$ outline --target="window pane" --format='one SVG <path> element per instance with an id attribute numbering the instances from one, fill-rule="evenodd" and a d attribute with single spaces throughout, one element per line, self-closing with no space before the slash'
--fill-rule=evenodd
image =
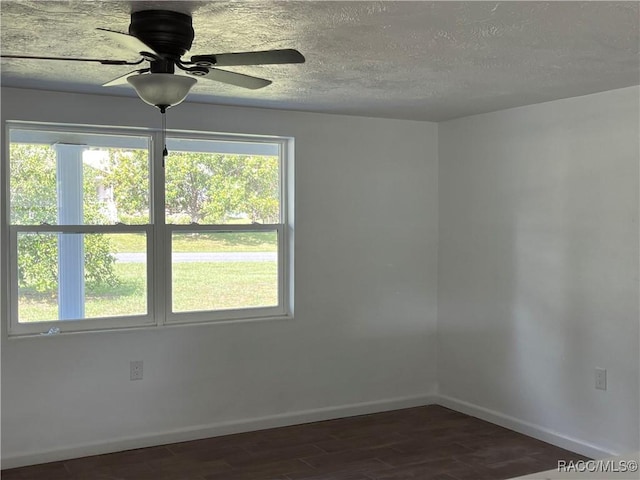
<path id="1" fill-rule="evenodd" d="M 191 223 L 216 224 L 280 223 L 280 168 L 279 145 L 274 143 L 226 142 L 180 139 L 168 139 L 167 144 L 169 154 L 166 160 L 166 222 L 172 224 L 187 224 Z"/>
<path id="2" fill-rule="evenodd" d="M 143 315 L 147 313 L 146 233 L 87 234 L 18 232 L 18 322 L 33 322 L 136 315 Z"/>
<path id="3" fill-rule="evenodd" d="M 10 148 L 10 220 L 13 225 L 37 225 L 42 223 L 75 225 L 86 224 L 114 224 L 118 222 L 130 224 L 149 224 L 149 168 L 148 139 L 144 137 L 131 137 L 107 135 L 70 134 L 12 129 Z"/>
<path id="4" fill-rule="evenodd" d="M 172 236 L 172 282 L 173 312 L 216 310 L 278 306 L 278 240 L 277 231 L 271 232 L 224 232 L 196 233 L 174 232 Z"/>

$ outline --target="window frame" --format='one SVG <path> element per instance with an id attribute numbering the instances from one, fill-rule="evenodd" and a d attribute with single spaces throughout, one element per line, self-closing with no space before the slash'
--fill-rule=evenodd
<path id="1" fill-rule="evenodd" d="M 183 224 L 176 224 L 165 227 L 165 244 L 168 245 L 165 269 L 166 273 L 166 299 L 165 304 L 167 308 L 166 317 L 166 324 L 175 324 L 230 321 L 231 320 L 244 320 L 286 316 L 285 299 L 285 283 L 286 269 L 284 263 L 284 225 L 278 224 L 220 225 L 201 224 L 197 225 Z M 227 309 L 179 312 L 173 312 L 172 281 L 171 239 L 174 232 L 189 232 L 196 233 L 211 232 L 222 233 L 239 231 L 246 232 L 267 232 L 276 231 L 278 239 L 278 306 L 246 307 Z"/>
<path id="2" fill-rule="evenodd" d="M 154 318 L 153 298 L 154 266 L 152 261 L 153 255 L 153 225 L 131 225 L 117 224 L 110 225 L 10 225 L 9 252 L 10 261 L 8 278 L 10 297 L 8 304 L 9 312 L 9 335 L 27 335 L 53 333 L 57 330 L 61 331 L 82 331 L 151 326 L 155 323 Z M 147 307 L 147 313 L 143 315 L 128 315 L 105 317 L 93 317 L 81 319 L 45 321 L 39 322 L 19 322 L 18 311 L 18 297 L 19 287 L 17 281 L 18 265 L 17 256 L 18 236 L 20 232 L 89 234 L 93 233 L 146 233 L 147 255 L 146 267 L 147 281 L 146 303 Z"/>
<path id="3" fill-rule="evenodd" d="M 166 139 L 225 142 L 266 143 L 278 145 L 279 157 L 280 224 L 166 224 L 164 209 L 156 209 L 156 225 L 161 224 L 164 231 L 162 242 L 166 252 L 163 268 L 164 288 L 163 294 L 166 299 L 163 305 L 157 307 L 165 309 L 163 317 L 165 324 L 217 323 L 221 322 L 281 318 L 292 317 L 291 295 L 291 283 L 292 253 L 289 248 L 291 231 L 289 227 L 290 223 L 292 191 L 290 181 L 290 156 L 293 149 L 293 139 L 283 137 L 231 134 L 209 134 L 202 132 L 169 131 Z M 172 233 L 176 231 L 192 232 L 271 231 L 276 230 L 278 237 L 278 297 L 279 303 L 277 307 L 254 307 L 172 313 L 172 276 L 171 243 Z M 161 167 L 155 178 L 155 191 L 157 195 L 162 196 L 160 205 L 166 208 L 165 195 L 165 169 Z"/>
<path id="4" fill-rule="evenodd" d="M 7 120 L 2 133 L 5 139 L 3 150 L 1 197 L 5 206 L 2 210 L 2 243 L 7 246 L 3 257 L 2 280 L 6 300 L 3 309 L 7 314 L 8 335 L 12 337 L 133 328 L 150 328 L 191 324 L 203 324 L 293 318 L 293 157 L 294 139 L 289 137 L 173 130 L 167 131 L 167 139 L 225 142 L 269 143 L 278 145 L 279 165 L 280 224 L 166 224 L 165 219 L 165 173 L 162 153 L 164 141 L 160 131 L 150 129 L 15 121 Z M 138 225 L 117 223 L 112 225 L 12 225 L 10 198 L 10 150 L 12 129 L 71 134 L 122 135 L 147 137 L 149 149 L 149 224 Z M 20 323 L 18 319 L 17 238 L 23 232 L 100 233 L 146 233 L 147 253 L 147 314 L 72 320 Z M 172 234 L 178 231 L 202 232 L 259 231 L 276 231 L 278 239 L 277 257 L 278 265 L 278 306 L 180 312 L 172 312 L 172 263 L 171 242 Z"/>

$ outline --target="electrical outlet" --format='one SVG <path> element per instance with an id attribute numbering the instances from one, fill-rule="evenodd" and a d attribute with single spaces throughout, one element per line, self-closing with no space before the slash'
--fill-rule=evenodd
<path id="1" fill-rule="evenodd" d="M 130 380 L 142 380 L 143 378 L 143 361 L 131 361 L 130 364 Z"/>
<path id="2" fill-rule="evenodd" d="M 606 390 L 607 388 L 607 373 L 606 369 L 599 368 L 595 368 L 595 388 L 601 390 Z"/>

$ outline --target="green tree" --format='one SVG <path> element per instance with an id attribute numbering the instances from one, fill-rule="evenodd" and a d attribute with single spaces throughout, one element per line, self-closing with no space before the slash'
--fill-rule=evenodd
<path id="1" fill-rule="evenodd" d="M 28 224 L 55 223 L 57 211 L 56 174 L 56 158 L 54 150 L 45 146 L 22 144 L 12 144 L 10 148 L 11 153 L 10 170 L 10 199 L 11 211 L 10 218 L 12 224 Z"/>
<path id="2" fill-rule="evenodd" d="M 171 152 L 166 160 L 165 177 L 166 186 L 165 190 L 167 211 L 168 215 L 186 215 L 189 222 L 200 223 L 203 218 L 203 209 L 209 198 L 209 181 L 216 168 L 215 155 L 199 153 L 177 152 Z"/>
<path id="3" fill-rule="evenodd" d="M 243 168 L 241 174 L 243 189 L 242 201 L 239 207 L 241 211 L 246 213 L 251 221 L 266 223 L 277 223 L 279 219 L 280 202 L 279 197 L 279 163 L 277 157 L 257 157 L 253 156 L 243 159 Z"/>
<path id="4" fill-rule="evenodd" d="M 11 224 L 37 225 L 42 223 L 57 224 L 56 153 L 51 147 L 43 145 L 11 144 L 10 151 L 10 186 Z M 58 270 L 57 245 L 58 234 L 34 234 L 28 233 L 19 236 L 18 279 L 20 287 L 32 288 L 40 292 L 53 292 L 57 286 Z M 101 234 L 85 235 L 85 279 L 89 287 L 96 285 L 112 285 L 118 282 L 114 272 L 114 258 L 110 255 L 109 240 Z M 84 200 L 84 215 L 85 223 L 103 223 L 104 219 L 97 198 L 96 191 L 101 180 L 100 173 L 89 167 L 84 170 L 83 194 Z"/>
<path id="5" fill-rule="evenodd" d="M 125 223 L 149 223 L 149 158 L 146 150 L 109 150 L 109 170 L 105 176 L 105 183 L 112 188 L 120 222 Z"/>
<path id="6" fill-rule="evenodd" d="M 220 223 L 237 216 L 245 216 L 250 222 L 273 223 L 279 222 L 279 162 L 277 157 L 179 152 L 171 152 L 167 161 L 166 173 L 166 195 L 167 213 L 178 219 L 181 214 L 186 222 L 207 223 Z"/>

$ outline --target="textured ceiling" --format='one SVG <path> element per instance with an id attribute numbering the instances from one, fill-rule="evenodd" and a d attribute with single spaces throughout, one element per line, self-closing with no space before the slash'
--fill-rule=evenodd
<path id="1" fill-rule="evenodd" d="M 271 86 L 254 92 L 201 79 L 187 100 L 192 101 L 434 121 L 640 84 L 639 30 L 639 2 L 429 2 L 215 1 L 37 1 L 5 0 L 0 3 L 2 54 L 70 56 L 131 59 L 94 28 L 101 27 L 127 32 L 131 11 L 158 8 L 192 14 L 196 36 L 190 55 L 296 47 L 308 58 L 306 64 L 232 68 L 228 69 L 274 80 Z M 129 86 L 104 88 L 99 85 L 133 68 L 46 61 L 2 60 L 2 85 L 135 96 Z"/>

